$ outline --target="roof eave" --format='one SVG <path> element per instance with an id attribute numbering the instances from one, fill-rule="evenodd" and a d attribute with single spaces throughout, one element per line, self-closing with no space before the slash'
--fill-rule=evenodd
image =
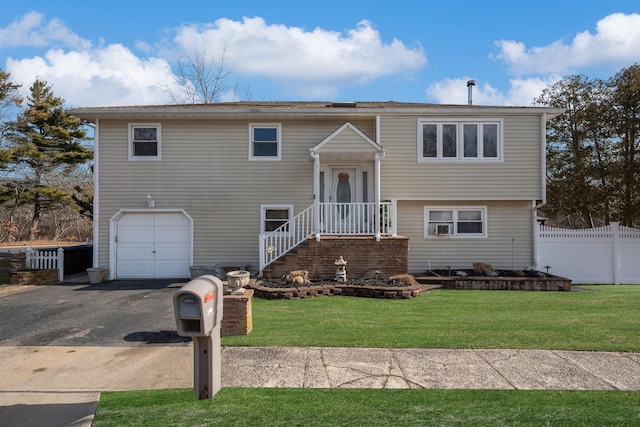
<path id="1" fill-rule="evenodd" d="M 518 115 L 535 113 L 539 114 L 546 113 L 549 119 L 563 113 L 563 109 L 543 107 L 517 107 L 450 105 L 427 104 L 419 107 L 370 107 L 362 108 L 358 107 L 294 108 L 270 107 L 230 108 L 219 108 L 208 106 L 183 106 L 89 107 L 71 108 L 67 112 L 90 122 L 94 122 L 98 119 L 132 120 L 149 118 L 160 119 L 178 119 L 182 118 L 199 119 L 251 118 L 266 117 L 324 118 L 328 119 L 338 117 L 345 118 L 374 117 L 378 115 L 415 115 L 426 114 L 449 115 L 468 114 L 472 111 L 477 114 Z"/>

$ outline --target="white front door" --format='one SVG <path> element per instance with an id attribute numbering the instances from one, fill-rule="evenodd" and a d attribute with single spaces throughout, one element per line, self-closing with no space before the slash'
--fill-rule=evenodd
<path id="1" fill-rule="evenodd" d="M 117 220 L 116 245 L 116 278 L 174 278 L 189 277 L 189 267 L 191 263 L 191 223 L 188 217 L 179 212 L 163 212 L 159 213 L 136 212 L 125 214 Z"/>

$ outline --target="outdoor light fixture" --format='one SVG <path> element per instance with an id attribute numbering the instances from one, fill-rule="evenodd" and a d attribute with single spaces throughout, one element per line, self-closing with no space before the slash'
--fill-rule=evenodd
<path id="1" fill-rule="evenodd" d="M 155 202 L 151 195 L 147 195 L 146 198 L 148 207 L 150 208 L 154 208 L 155 206 Z"/>

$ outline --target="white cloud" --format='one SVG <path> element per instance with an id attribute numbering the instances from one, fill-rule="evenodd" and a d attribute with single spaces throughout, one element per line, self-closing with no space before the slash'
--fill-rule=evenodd
<path id="1" fill-rule="evenodd" d="M 105 47 L 82 52 L 76 51 L 65 52 L 59 49 L 49 50 L 44 56 L 19 60 L 9 59 L 7 63 L 7 70 L 11 72 L 15 81 L 23 84 L 23 90 L 26 90 L 37 77 L 52 85 L 57 96 L 66 99 L 69 106 L 90 105 L 134 105 L 168 103 L 168 95 L 162 88 L 162 84 L 166 83 L 168 64 L 165 60 L 157 58 L 140 59 L 127 48 L 116 43 Z"/>
<path id="2" fill-rule="evenodd" d="M 52 85 L 57 95 L 66 99 L 69 106 L 88 105 L 126 105 L 159 104 L 170 102 L 170 98 L 163 88 L 171 80 L 168 60 L 175 51 L 201 51 L 204 42 L 209 53 L 217 54 L 226 49 L 227 64 L 233 66 L 234 74 L 247 77 L 265 77 L 282 84 L 284 89 L 297 98 L 337 98 L 340 87 L 368 82 L 382 76 L 412 72 L 426 65 L 426 57 L 421 46 L 407 47 L 400 41 L 383 42 L 379 33 L 369 21 L 362 21 L 355 28 L 342 33 L 317 28 L 311 31 L 280 25 L 267 25 L 262 18 L 246 18 L 239 22 L 224 18 L 208 25 L 186 25 L 177 29 L 175 38 L 167 47 L 165 39 L 156 42 L 136 41 L 134 48 L 143 56 L 137 56 L 127 47 L 117 44 L 108 44 L 102 39 L 94 46 L 71 31 L 58 19 L 46 20 L 40 12 L 30 12 L 4 28 L 0 28 L 0 48 L 21 46 L 42 47 L 48 49 L 43 55 L 27 58 L 8 58 L 5 67 L 12 75 L 13 80 L 23 85 L 24 94 L 37 76 Z M 222 93 L 222 99 L 232 99 L 232 95 Z M 154 58 L 151 53 L 154 48 L 158 52 Z"/>
<path id="3" fill-rule="evenodd" d="M 67 28 L 61 20 L 55 18 L 45 22 L 43 14 L 33 11 L 26 14 L 19 20 L 15 21 L 5 28 L 0 28 L 0 48 L 6 47 L 29 46 L 44 46 L 58 44 L 77 49 L 87 49 L 91 46 L 90 42 L 82 38 Z"/>
<path id="4" fill-rule="evenodd" d="M 514 79 L 509 81 L 509 90 L 505 93 L 495 88 L 489 83 L 477 83 L 473 90 L 473 105 L 480 105 L 507 106 L 532 106 L 533 100 L 540 96 L 544 88 L 560 79 L 560 77 L 556 75 L 543 78 Z M 426 88 L 426 94 L 428 99 L 436 103 L 460 105 L 468 103 L 468 94 L 467 81 L 472 79 L 467 77 L 462 78 L 446 79 L 434 83 Z"/>
<path id="5" fill-rule="evenodd" d="M 569 44 L 559 40 L 547 46 L 527 48 L 524 43 L 512 40 L 501 40 L 496 42 L 499 51 L 494 58 L 505 62 L 509 67 L 511 72 L 517 75 L 550 73 L 563 74 L 580 67 L 606 65 L 615 68 L 627 66 L 638 61 L 640 57 L 640 14 L 635 13 L 629 14 L 616 13 L 607 16 L 597 22 L 595 35 L 586 30 L 576 35 Z"/>
<path id="6" fill-rule="evenodd" d="M 218 54 L 223 51 L 236 72 L 243 74 L 265 76 L 274 80 L 289 83 L 293 81 L 304 86 L 311 85 L 316 88 L 325 88 L 320 92 L 335 92 L 335 86 L 347 84 L 361 84 L 386 75 L 412 72 L 426 65 L 426 57 L 421 46 L 409 48 L 397 39 L 385 44 L 377 30 L 367 21 L 361 21 L 356 28 L 343 33 L 317 28 L 309 32 L 297 27 L 289 27 L 282 25 L 267 25 L 262 18 L 244 18 L 241 22 L 223 18 L 208 26 L 188 25 L 179 28 L 175 41 L 185 52 L 202 51 L 203 42 L 211 53 Z"/>

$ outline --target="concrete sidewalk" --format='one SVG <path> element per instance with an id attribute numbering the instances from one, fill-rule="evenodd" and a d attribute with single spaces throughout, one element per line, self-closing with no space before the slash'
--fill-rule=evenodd
<path id="1" fill-rule="evenodd" d="M 518 350 L 472 350 L 357 348 L 226 347 L 223 351 L 222 386 L 227 387 L 369 388 L 419 388 L 590 390 L 640 390 L 640 353 Z M 78 425 L 90 426 L 101 391 L 137 390 L 193 387 L 193 350 L 190 344 L 186 346 L 89 347 L 0 347 L 0 418 L 4 425 L 29 425 L 33 426 Z"/>

